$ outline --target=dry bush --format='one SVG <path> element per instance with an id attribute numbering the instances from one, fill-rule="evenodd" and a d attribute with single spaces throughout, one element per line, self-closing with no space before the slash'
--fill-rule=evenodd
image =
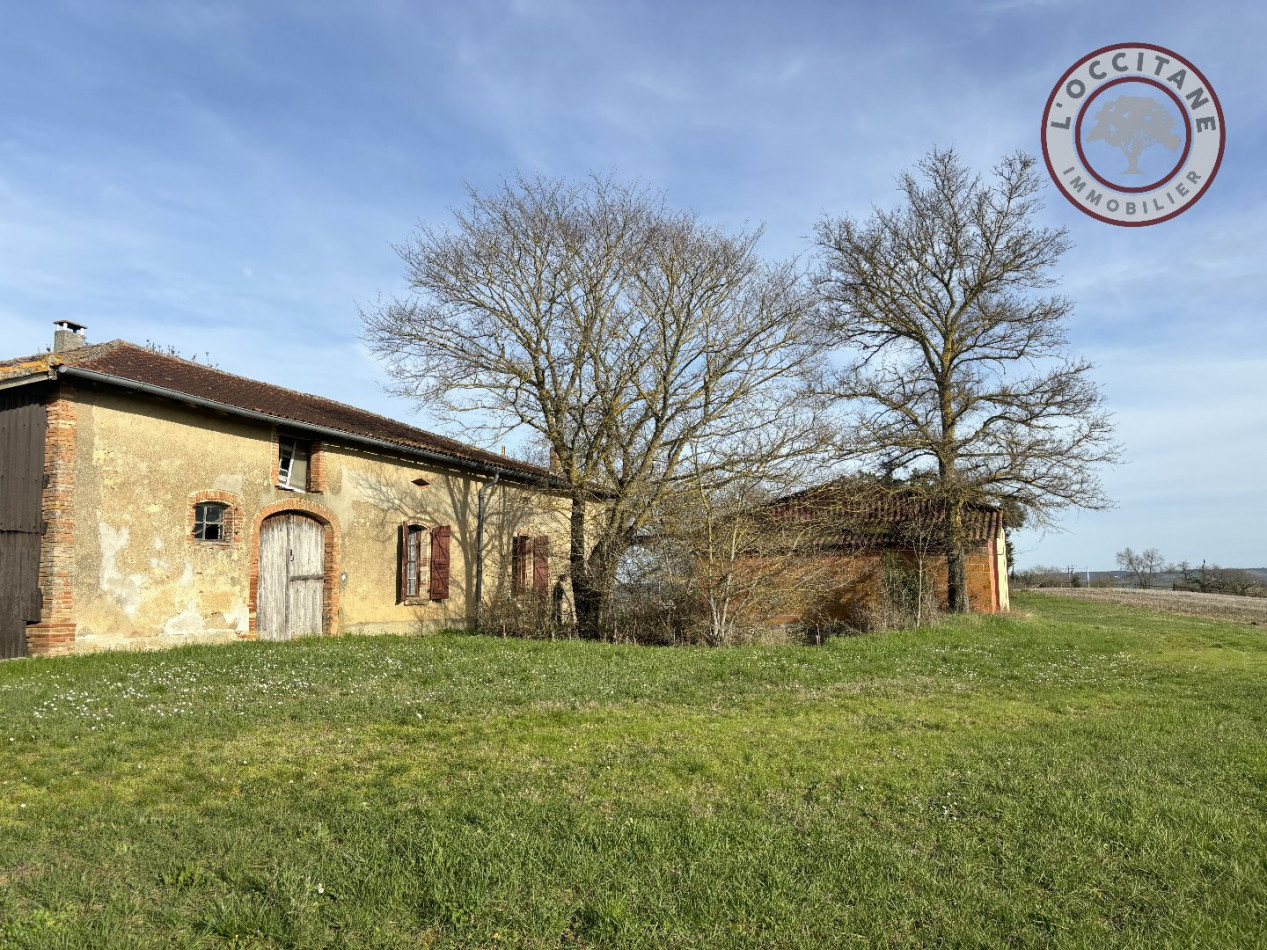
<path id="1" fill-rule="evenodd" d="M 480 632 L 490 635 L 531 639 L 575 639 L 577 635 L 569 606 L 558 601 L 552 594 L 533 590 L 517 595 L 501 594 L 484 603 L 480 621 Z"/>

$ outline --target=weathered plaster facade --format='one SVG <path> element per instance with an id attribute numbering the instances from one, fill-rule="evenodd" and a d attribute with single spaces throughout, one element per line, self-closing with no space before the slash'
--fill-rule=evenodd
<path id="1" fill-rule="evenodd" d="M 325 526 L 325 573 L 322 598 L 322 633 L 416 632 L 471 624 L 473 613 L 477 492 L 491 476 L 412 458 L 409 454 L 326 438 L 311 444 L 310 492 L 278 488 L 278 433 L 286 428 L 111 386 L 61 384 L 48 399 L 46 533 L 41 557 L 42 623 L 28 628 L 28 650 L 33 655 L 160 647 L 256 638 L 260 529 L 270 515 L 299 511 Z M 554 576 L 566 572 L 567 503 L 524 481 L 503 478 L 488 492 L 484 558 L 485 598 L 496 597 L 508 583 L 513 535 L 550 536 Z M 404 523 L 451 527 L 449 591 L 445 599 L 401 601 L 398 531 Z M 223 540 L 207 541 L 194 538 L 194 506 L 203 501 L 228 505 Z"/>

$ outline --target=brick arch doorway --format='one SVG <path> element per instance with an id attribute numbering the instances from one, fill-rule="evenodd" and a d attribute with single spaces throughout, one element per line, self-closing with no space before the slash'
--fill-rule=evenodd
<path id="1" fill-rule="evenodd" d="M 258 573 L 256 605 L 256 629 L 259 639 L 284 641 L 303 636 L 318 635 L 324 633 L 329 572 L 327 534 L 332 528 L 311 514 L 290 510 L 274 514 L 262 520 L 258 534 Z"/>

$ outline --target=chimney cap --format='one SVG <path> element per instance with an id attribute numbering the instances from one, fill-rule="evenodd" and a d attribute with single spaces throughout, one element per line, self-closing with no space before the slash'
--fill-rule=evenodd
<path id="1" fill-rule="evenodd" d="M 80 324 L 67 319 L 54 320 L 54 326 L 78 333 L 86 329 L 86 325 Z"/>

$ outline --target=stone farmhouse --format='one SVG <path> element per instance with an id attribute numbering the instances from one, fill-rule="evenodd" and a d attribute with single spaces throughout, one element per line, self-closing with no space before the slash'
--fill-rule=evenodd
<path id="1" fill-rule="evenodd" d="M 258 382 L 121 341 L 88 346 L 81 326 L 61 320 L 50 353 L 0 362 L 0 658 L 249 639 L 284 640 L 308 634 L 415 631 L 473 623 L 478 586 L 486 599 L 501 592 L 559 592 L 566 568 L 567 506 L 552 490 L 549 471 L 333 401 Z"/>

